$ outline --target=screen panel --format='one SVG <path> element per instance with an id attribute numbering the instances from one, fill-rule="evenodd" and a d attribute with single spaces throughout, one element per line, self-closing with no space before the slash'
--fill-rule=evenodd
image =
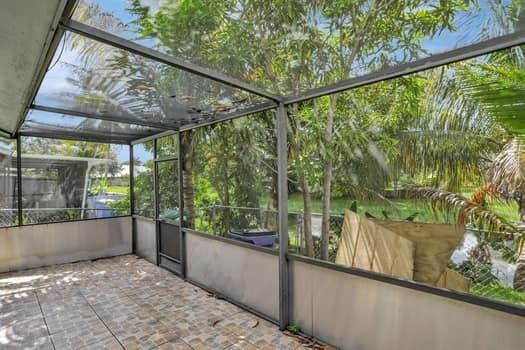
<path id="1" fill-rule="evenodd" d="M 302 102 L 289 113 L 290 124 L 296 126 L 290 132 L 288 169 L 290 250 L 300 255 L 341 265 L 485 298 L 522 308 L 525 304 L 525 287 L 522 261 L 525 257 L 523 223 L 525 219 L 524 172 L 524 116 L 525 66 L 522 59 L 525 48 L 519 46 L 472 59 Z"/>
<path id="2" fill-rule="evenodd" d="M 151 218 L 155 218 L 155 202 L 154 193 L 155 189 L 154 182 L 154 141 L 148 141 L 143 143 L 133 145 L 133 154 L 134 158 L 133 163 L 134 189 L 134 208 L 133 213 L 140 216 Z"/>
<path id="3" fill-rule="evenodd" d="M 22 224 L 35 224 L 129 215 L 130 208 L 129 191 L 129 146 L 102 143 L 21 136 L 22 154 L 21 161 L 22 179 Z"/>
<path id="4" fill-rule="evenodd" d="M 178 157 L 178 150 L 179 146 L 178 141 L 178 134 L 173 134 L 171 135 L 165 136 L 157 139 L 157 158 L 172 157 Z"/>
<path id="5" fill-rule="evenodd" d="M 47 107 L 63 109 L 78 113 L 119 118 L 126 122 L 153 125 L 169 129 L 176 129 L 184 124 L 205 122 L 254 106 L 265 99 L 208 79 L 95 41 L 70 32 L 66 32 L 35 98 L 35 104 Z"/>
<path id="6" fill-rule="evenodd" d="M 17 167 L 16 144 L 16 139 L 9 139 L 0 137 L 0 227 L 5 227 L 15 225 L 17 224 L 18 207 L 17 204 L 18 200 L 17 183 Z"/>
<path id="7" fill-rule="evenodd" d="M 179 2 L 175 1 L 118 1 L 82 0 L 74 14 L 73 19 L 182 59 L 203 65 L 283 95 L 294 95 L 303 91 L 374 72 L 385 68 L 409 62 L 513 33 L 523 28 L 522 0 L 440 1 L 434 0 L 406 1 L 364 0 L 343 2 L 329 1 L 287 1 L 281 2 L 253 0 Z"/>
<path id="8" fill-rule="evenodd" d="M 105 138 L 113 140 L 127 141 L 127 142 L 161 132 L 163 130 L 131 124 L 113 122 L 104 120 L 87 118 L 78 116 L 35 110 L 30 110 L 21 129 L 21 133 L 32 133 L 36 134 L 41 133 L 55 133 L 59 135 L 66 133 L 73 135 L 77 135 L 79 139 L 100 138 Z"/>

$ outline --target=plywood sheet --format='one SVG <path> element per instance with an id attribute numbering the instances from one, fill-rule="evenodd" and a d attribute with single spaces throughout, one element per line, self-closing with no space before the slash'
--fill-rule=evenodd
<path id="1" fill-rule="evenodd" d="M 431 284 L 436 285 L 447 265 L 453 252 L 459 245 L 464 237 L 465 229 L 464 225 L 437 224 L 382 220 L 372 219 L 373 222 L 415 243 L 414 280 Z"/>
<path id="2" fill-rule="evenodd" d="M 373 222 L 366 218 L 347 210 L 344 219 L 341 239 L 336 258 L 336 263 L 348 266 L 356 267 L 401 278 L 412 279 L 414 267 L 415 248 L 415 244 L 408 239 L 401 236 Z"/>
<path id="3" fill-rule="evenodd" d="M 461 292 L 468 293 L 470 286 L 470 280 L 462 275 L 458 272 L 448 268 L 446 268 L 439 279 L 435 286 L 439 287 L 449 289 Z"/>

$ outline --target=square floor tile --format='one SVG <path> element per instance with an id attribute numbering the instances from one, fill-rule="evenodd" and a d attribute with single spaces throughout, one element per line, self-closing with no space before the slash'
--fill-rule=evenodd
<path id="1" fill-rule="evenodd" d="M 67 329 L 63 331 L 51 335 L 56 350 L 77 349 L 85 348 L 92 345 L 105 341 L 113 337 L 113 336 L 102 322 L 91 322 L 93 323 L 86 322 L 84 325 Z"/>
<path id="2" fill-rule="evenodd" d="M 100 324 L 104 325 L 102 322 L 92 309 L 88 306 L 83 306 L 78 308 L 73 308 L 69 310 L 65 310 L 48 315 L 45 316 L 46 323 L 50 333 L 53 334 L 65 331 L 75 332 L 82 329 L 92 327 L 96 327 Z"/>
<path id="3" fill-rule="evenodd" d="M 4 274 L 0 274 L 0 349 L 53 349 L 53 343 L 56 349 L 155 349 L 166 350 L 233 349 L 301 349 L 306 348 L 298 340 L 279 331 L 277 326 L 243 310 L 232 304 L 207 292 L 144 260 L 133 255 L 53 266 Z"/>

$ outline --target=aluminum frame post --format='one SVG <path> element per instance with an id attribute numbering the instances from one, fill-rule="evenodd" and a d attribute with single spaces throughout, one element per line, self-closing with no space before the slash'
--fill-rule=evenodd
<path id="1" fill-rule="evenodd" d="M 135 215 L 134 214 L 134 200 L 135 202 L 134 195 L 134 157 L 133 144 L 130 144 L 129 147 L 129 188 L 130 202 L 130 206 L 129 211 L 131 216 Z"/>
<path id="2" fill-rule="evenodd" d="M 156 264 L 159 265 L 160 263 L 160 232 L 159 217 L 158 219 L 159 213 L 159 203 L 158 198 L 159 200 L 158 189 L 159 189 L 158 182 L 158 163 L 156 162 L 157 154 L 157 139 L 154 139 L 153 142 L 153 184 L 154 190 L 153 194 L 154 208 L 154 215 L 153 213 L 155 224 L 155 238 L 156 260 Z"/>
<path id="3" fill-rule="evenodd" d="M 288 165 L 287 136 L 287 116 L 286 107 L 281 103 L 276 110 L 277 155 L 278 165 L 278 217 L 279 239 L 279 326 L 282 331 L 289 325 L 289 281 L 288 254 L 288 195 L 287 172 Z"/>
<path id="4" fill-rule="evenodd" d="M 183 278 L 186 278 L 186 237 L 185 233 L 183 229 L 184 225 L 184 197 L 183 193 L 184 189 L 183 178 L 183 172 L 184 152 L 181 134 L 180 132 L 177 133 L 178 151 L 178 161 L 179 201 L 179 225 L 181 241 L 180 244 L 180 254 L 181 274 Z"/>
<path id="5" fill-rule="evenodd" d="M 133 144 L 129 144 L 129 187 L 130 205 L 129 212 L 131 217 L 132 223 L 131 227 L 132 241 L 132 253 L 135 254 L 136 252 L 136 245 L 137 247 L 136 236 L 135 222 L 134 213 L 135 202 L 134 195 L 135 195 L 134 190 L 134 157 Z"/>
<path id="6" fill-rule="evenodd" d="M 21 141 L 21 136 L 19 133 L 16 138 L 17 160 L 17 200 L 18 226 L 23 226 L 23 219 L 22 214 L 23 216 L 22 203 L 22 169 L 21 154 L 22 150 Z"/>

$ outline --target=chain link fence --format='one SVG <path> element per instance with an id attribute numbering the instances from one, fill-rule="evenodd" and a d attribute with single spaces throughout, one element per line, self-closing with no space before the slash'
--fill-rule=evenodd
<path id="1" fill-rule="evenodd" d="M 46 223 L 70 221 L 95 218 L 112 217 L 118 215 L 114 209 L 92 209 L 70 208 L 29 208 L 22 211 L 22 220 L 23 224 L 31 224 Z M 18 222 L 18 211 L 15 209 L 0 209 L 0 227 L 4 227 L 16 225 Z"/>
<path id="2" fill-rule="evenodd" d="M 456 272 L 466 281 L 467 290 L 459 291 L 520 305 L 525 305 L 525 288 L 522 292 L 515 284 L 514 277 L 519 265 L 516 261 L 516 248 L 511 240 L 504 240 L 496 241 L 487 239 L 488 235 L 484 232 L 468 228 L 461 243 L 452 254 L 447 267 Z M 277 213 L 276 209 L 239 207 L 214 205 L 197 209 L 196 228 L 201 231 L 216 235 L 224 235 L 231 230 L 249 228 L 257 228 L 277 231 Z M 289 251 L 306 256 L 306 242 L 304 232 L 304 212 L 290 212 L 288 216 L 289 238 Z M 328 261 L 335 263 L 337 252 L 341 239 L 341 235 L 344 217 L 338 214 L 330 215 L 330 229 Z M 312 214 L 311 219 L 313 246 L 313 258 L 322 260 L 321 249 L 321 236 L 322 214 Z"/>

